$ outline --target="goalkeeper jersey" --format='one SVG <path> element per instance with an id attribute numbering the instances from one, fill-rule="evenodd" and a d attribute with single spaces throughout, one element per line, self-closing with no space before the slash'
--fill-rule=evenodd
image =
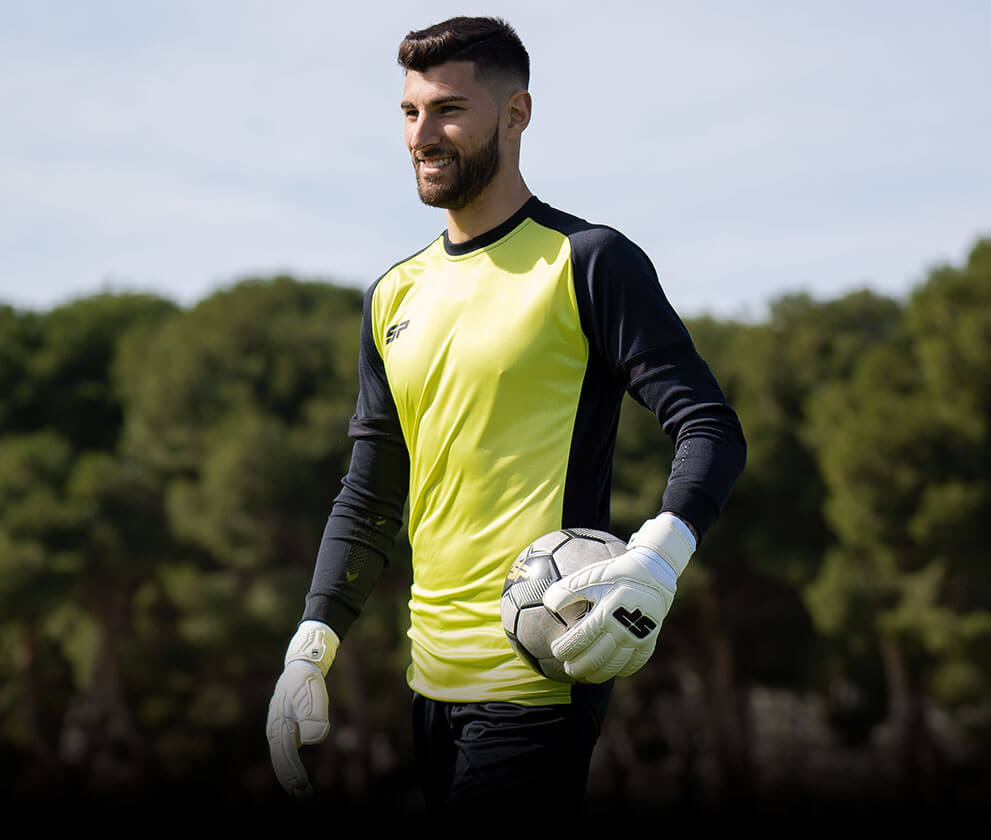
<path id="1" fill-rule="evenodd" d="M 501 700 L 532 704 L 569 702 L 570 685 L 541 677 L 526 666 L 511 650 L 500 620 L 500 597 L 507 571 L 517 554 L 534 539 L 560 527 L 608 528 L 613 450 L 624 392 L 654 412 L 675 443 L 675 458 L 660 508 L 679 514 L 704 534 L 719 513 L 744 462 L 745 445 L 738 419 L 666 298 L 646 254 L 620 233 L 561 212 L 533 197 L 504 224 L 466 243 L 452 243 L 444 232 L 420 252 L 389 269 L 365 295 L 359 362 L 359 398 L 348 432 L 354 440 L 351 463 L 325 528 L 304 616 L 326 621 L 342 636 L 356 616 L 388 558 L 407 503 L 413 569 L 410 597 L 410 687 L 429 698 L 457 702 Z"/>

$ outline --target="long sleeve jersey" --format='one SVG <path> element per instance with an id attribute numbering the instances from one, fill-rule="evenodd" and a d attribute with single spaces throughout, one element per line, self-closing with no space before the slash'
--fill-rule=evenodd
<path id="1" fill-rule="evenodd" d="M 455 245 L 444 232 L 422 251 L 392 267 L 368 289 L 364 302 L 359 361 L 359 398 L 348 432 L 353 439 L 352 459 L 324 531 L 303 618 L 322 619 L 342 636 L 358 614 L 389 557 L 408 502 L 413 571 L 410 599 L 410 687 L 428 697 L 456 702 L 506 700 L 527 704 L 569 702 L 569 685 L 538 676 L 514 655 L 502 628 L 498 603 L 508 569 L 517 554 L 537 537 L 564 526 L 608 530 L 612 464 L 621 404 L 625 392 L 654 413 L 676 449 L 660 509 L 676 513 L 703 535 L 717 518 L 745 462 L 745 440 L 737 417 L 664 294 L 647 255 L 618 231 L 559 211 L 533 197 L 505 223 L 475 239 Z"/>

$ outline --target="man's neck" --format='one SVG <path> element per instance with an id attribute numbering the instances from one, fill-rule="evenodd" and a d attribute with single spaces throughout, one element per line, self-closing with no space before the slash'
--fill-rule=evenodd
<path id="1" fill-rule="evenodd" d="M 462 209 L 446 211 L 448 238 L 453 243 L 462 243 L 488 232 L 514 215 L 533 196 L 521 178 L 505 186 L 494 181 L 476 201 Z"/>

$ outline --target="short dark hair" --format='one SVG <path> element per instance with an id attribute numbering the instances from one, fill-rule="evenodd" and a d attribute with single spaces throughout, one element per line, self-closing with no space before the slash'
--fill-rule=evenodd
<path id="1" fill-rule="evenodd" d="M 422 72 L 449 61 L 465 61 L 474 63 L 477 77 L 490 79 L 494 77 L 512 81 L 525 89 L 529 86 L 530 68 L 529 56 L 515 30 L 505 21 L 499 18 L 458 16 L 418 31 L 410 31 L 399 45 L 398 62 L 407 72 L 411 70 Z"/>

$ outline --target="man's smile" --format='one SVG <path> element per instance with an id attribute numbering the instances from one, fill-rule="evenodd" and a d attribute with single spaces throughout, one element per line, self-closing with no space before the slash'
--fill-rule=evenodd
<path id="1" fill-rule="evenodd" d="M 453 163 L 455 158 L 451 154 L 445 156 L 423 157 L 417 159 L 418 168 L 425 174 L 435 174 L 439 173 Z"/>

